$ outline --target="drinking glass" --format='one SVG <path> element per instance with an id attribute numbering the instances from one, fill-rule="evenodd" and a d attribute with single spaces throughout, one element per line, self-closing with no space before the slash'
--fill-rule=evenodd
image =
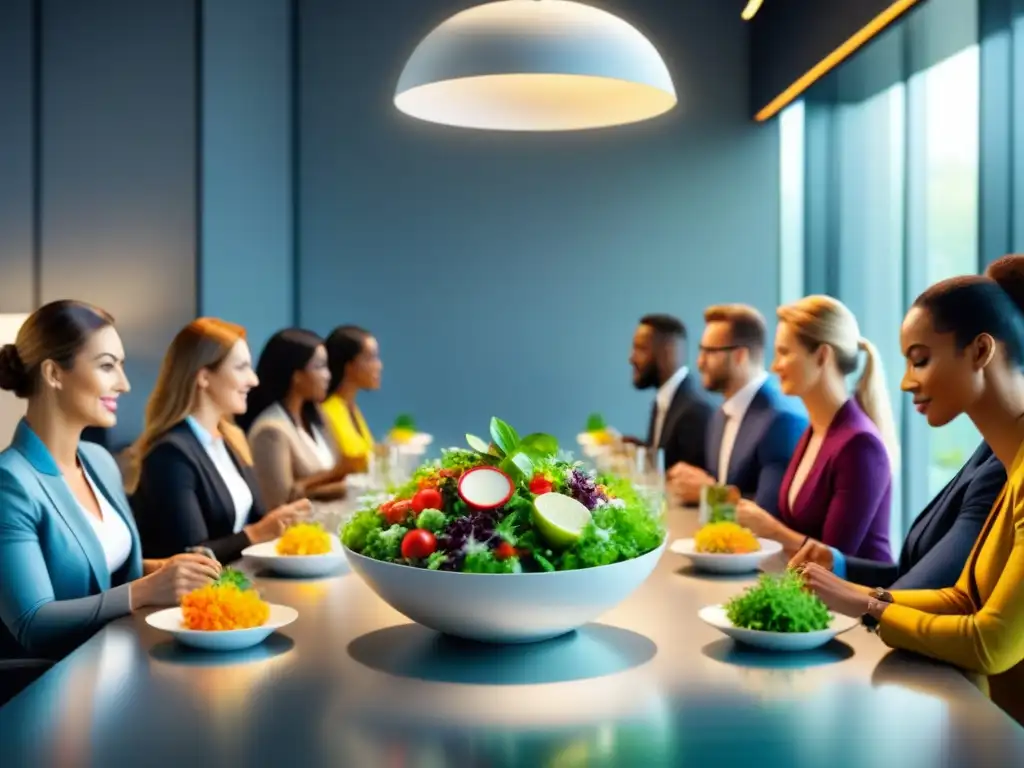
<path id="1" fill-rule="evenodd" d="M 376 445 L 370 456 L 369 469 L 372 489 L 385 490 L 394 485 L 403 482 L 401 475 L 402 465 L 402 456 L 398 446 L 388 443 Z"/>
<path id="2" fill-rule="evenodd" d="M 665 501 L 665 480 L 664 451 L 643 446 L 635 446 L 635 452 L 631 467 L 631 479 L 635 487 L 646 499 L 652 513 L 661 515 Z"/>

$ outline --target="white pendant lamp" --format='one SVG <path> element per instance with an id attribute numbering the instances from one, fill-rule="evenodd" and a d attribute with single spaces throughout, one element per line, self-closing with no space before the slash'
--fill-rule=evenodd
<path id="1" fill-rule="evenodd" d="M 417 45 L 400 76 L 394 102 L 399 110 L 415 118 L 441 124 L 479 129 L 522 131 L 564 131 L 614 126 L 646 120 L 670 111 L 678 102 L 672 79 L 657 50 L 636 28 L 611 13 L 569 0 L 499 0 L 467 9 L 445 20 Z"/>

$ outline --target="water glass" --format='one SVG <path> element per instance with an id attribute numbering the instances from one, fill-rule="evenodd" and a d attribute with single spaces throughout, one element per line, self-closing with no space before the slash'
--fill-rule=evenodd
<path id="1" fill-rule="evenodd" d="M 631 479 L 635 487 L 647 500 L 651 511 L 660 514 L 665 502 L 665 480 L 664 451 L 660 449 L 653 449 L 643 446 L 635 446 L 635 452 L 631 467 Z"/>

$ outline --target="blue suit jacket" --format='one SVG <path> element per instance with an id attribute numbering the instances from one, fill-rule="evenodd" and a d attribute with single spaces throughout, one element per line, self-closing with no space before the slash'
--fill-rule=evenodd
<path id="1" fill-rule="evenodd" d="M 837 556 L 833 549 L 834 571 L 840 577 L 865 586 L 904 589 L 938 589 L 952 587 L 959 577 L 995 502 L 1006 481 L 1006 470 L 987 445 L 983 442 L 958 473 L 926 507 L 916 519 L 906 537 L 898 564 L 885 564 L 847 556 Z"/>
<path id="2" fill-rule="evenodd" d="M 760 507 L 774 515 L 779 515 L 779 494 L 783 479 L 796 447 L 809 422 L 806 410 L 799 399 L 783 395 L 774 379 L 770 377 L 762 386 L 751 402 L 738 430 L 730 459 L 727 483 L 736 486 L 744 497 L 754 500 Z M 707 432 L 707 456 L 709 474 L 717 478 L 719 473 L 718 460 L 724 428 L 724 413 L 720 408 L 713 416 Z"/>
<path id="3" fill-rule="evenodd" d="M 109 572 L 102 546 L 46 446 L 23 419 L 17 428 L 11 445 L 0 454 L 0 648 L 0 657 L 9 658 L 28 655 L 58 657 L 67 653 L 113 619 L 130 613 L 129 582 L 142 576 L 142 556 L 138 533 L 124 492 L 120 472 L 112 456 L 98 445 L 81 442 L 77 457 L 100 490 L 127 525 L 133 541 L 128 562 L 116 573 Z"/>

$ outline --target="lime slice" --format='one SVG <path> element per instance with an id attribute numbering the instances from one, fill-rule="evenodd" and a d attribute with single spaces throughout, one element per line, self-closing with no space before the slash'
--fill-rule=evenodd
<path id="1" fill-rule="evenodd" d="M 551 492 L 536 497 L 534 501 L 533 520 L 545 541 L 553 548 L 559 549 L 569 547 L 578 540 L 582 532 L 591 519 L 591 514 L 587 507 L 572 497 L 555 492 Z"/>

